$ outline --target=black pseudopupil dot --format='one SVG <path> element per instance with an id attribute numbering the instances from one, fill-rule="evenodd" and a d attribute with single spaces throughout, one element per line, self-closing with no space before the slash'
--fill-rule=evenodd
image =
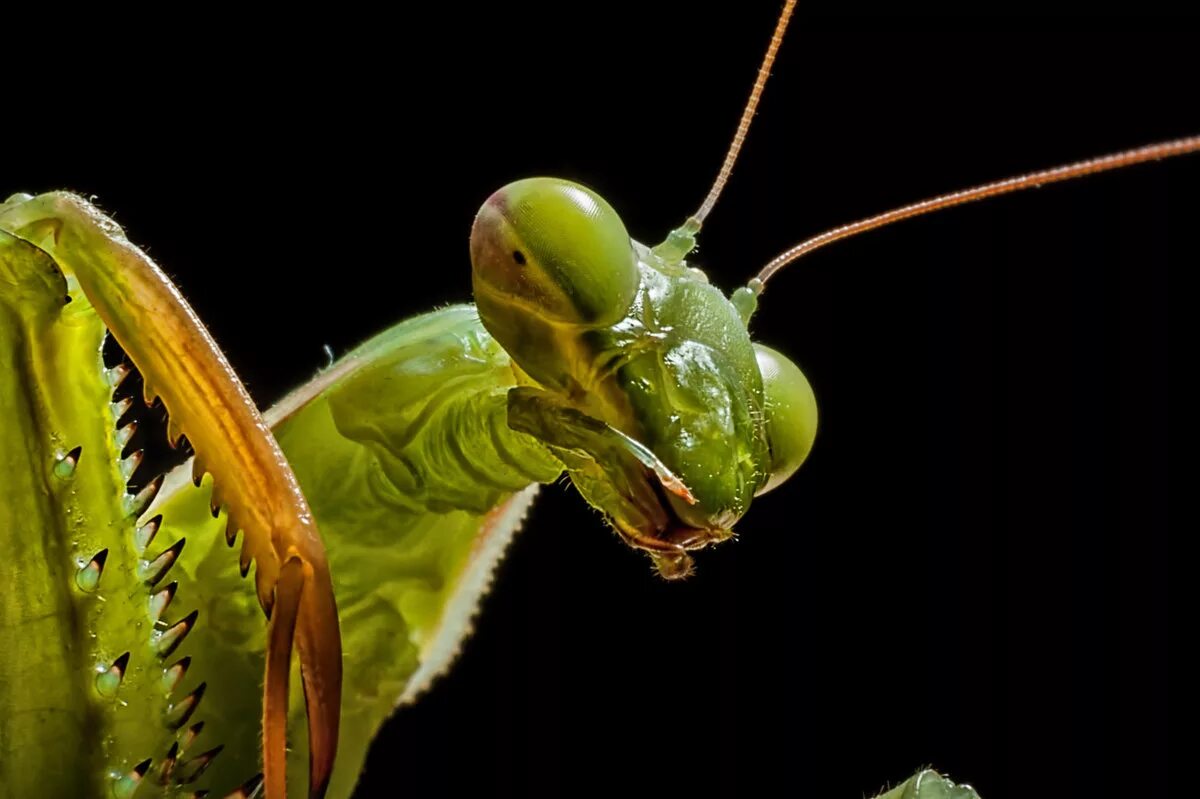
<path id="1" fill-rule="evenodd" d="M 513 260 L 519 265 L 524 266 L 526 263 L 526 259 L 523 253 L 519 250 L 515 250 L 512 254 Z"/>

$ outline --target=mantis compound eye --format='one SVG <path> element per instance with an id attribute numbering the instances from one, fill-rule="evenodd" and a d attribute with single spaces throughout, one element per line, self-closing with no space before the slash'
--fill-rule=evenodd
<path id="1" fill-rule="evenodd" d="M 490 300 L 489 305 L 516 306 L 516 312 L 532 312 L 558 323 L 603 326 L 618 322 L 628 310 L 639 286 L 639 275 L 630 236 L 615 210 L 595 192 L 568 181 L 549 178 L 532 178 L 511 183 L 491 196 L 476 215 L 470 242 L 476 299 Z"/>
<path id="2" fill-rule="evenodd" d="M 806 377 L 792 361 L 771 348 L 755 343 L 754 347 L 763 382 L 766 404 L 766 429 L 770 452 L 770 475 L 768 481 L 756 494 L 761 495 L 783 483 L 798 469 L 811 451 L 817 430 L 818 414 L 814 393 Z"/>

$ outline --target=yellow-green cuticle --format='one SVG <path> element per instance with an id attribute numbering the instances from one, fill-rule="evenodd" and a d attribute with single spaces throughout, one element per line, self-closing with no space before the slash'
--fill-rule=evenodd
<path id="1" fill-rule="evenodd" d="M 800 369 L 787 357 L 764 345 L 755 342 L 754 347 L 762 376 L 766 403 L 766 428 L 770 451 L 770 478 L 757 494 L 763 494 L 781 484 L 800 467 L 811 451 L 817 431 L 818 413 L 815 395 L 809 382 Z"/>
<path id="2" fill-rule="evenodd" d="M 614 324 L 629 310 L 640 281 L 631 239 L 619 216 L 605 200 L 590 189 L 568 181 L 548 178 L 533 178 L 512 182 L 492 195 L 478 213 L 470 236 L 475 292 L 492 300 L 513 302 L 538 311 L 553 322 L 598 326 Z"/>

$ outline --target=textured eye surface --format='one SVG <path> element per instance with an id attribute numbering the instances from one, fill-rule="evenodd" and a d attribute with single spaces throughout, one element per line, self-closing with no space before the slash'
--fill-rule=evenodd
<path id="1" fill-rule="evenodd" d="M 476 293 L 521 304 L 558 322 L 608 326 L 621 319 L 630 307 L 640 281 L 630 238 L 619 216 L 605 200 L 591 190 L 568 181 L 549 178 L 532 178 L 511 183 L 492 195 L 478 213 L 471 233 L 471 252 Z"/>
<path id="2" fill-rule="evenodd" d="M 758 494 L 763 494 L 781 484 L 797 470 L 811 451 L 817 430 L 818 412 L 814 393 L 807 379 L 798 367 L 789 359 L 771 348 L 755 343 L 756 358 L 762 374 L 766 404 L 766 427 L 770 450 L 770 477 Z"/>

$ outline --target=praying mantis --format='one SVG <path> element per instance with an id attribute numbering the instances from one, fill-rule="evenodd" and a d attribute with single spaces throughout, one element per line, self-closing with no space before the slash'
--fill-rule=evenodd
<path id="1" fill-rule="evenodd" d="M 678 651 L 679 641 L 703 641 L 702 632 L 711 632 L 711 624 L 703 618 L 690 620 L 682 618 L 685 604 L 692 603 L 694 612 L 695 594 L 699 590 L 686 586 L 672 598 L 666 598 L 666 590 L 651 581 L 643 568 L 621 551 L 611 557 L 617 569 L 623 568 L 636 572 L 636 576 L 627 579 L 632 582 L 639 581 L 633 587 L 638 593 L 633 596 L 615 598 L 611 596 L 613 582 L 610 576 L 615 570 L 600 566 L 600 559 L 610 557 L 599 553 L 603 549 L 612 545 L 603 535 L 593 536 L 584 534 L 578 529 L 591 523 L 598 527 L 587 513 L 575 515 L 575 521 L 564 524 L 556 522 L 553 517 L 539 521 L 536 515 L 531 522 L 532 532 L 544 541 L 551 536 L 559 543 L 551 544 L 555 547 L 571 547 L 566 553 L 560 554 L 561 550 L 555 550 L 555 556 L 561 558 L 553 568 L 526 566 L 527 572 L 517 572 L 529 577 L 529 572 L 533 572 L 531 585 L 546 587 L 546 574 L 553 573 L 562 575 L 549 584 L 558 591 L 568 591 L 578 596 L 598 592 L 601 583 L 607 587 L 603 608 L 605 617 L 620 618 L 620 623 L 609 622 L 607 626 L 597 627 L 601 606 L 597 605 L 589 619 L 580 618 L 572 614 L 566 622 L 559 618 L 558 624 L 574 628 L 578 626 L 594 630 L 599 629 L 611 631 L 618 626 L 623 627 L 644 622 L 646 626 L 639 628 L 642 633 L 632 635 L 628 640 L 628 645 L 612 643 L 612 649 L 617 652 L 625 650 L 641 652 L 641 656 L 647 656 L 646 648 L 654 643 L 653 639 L 661 635 L 670 644 L 658 652 L 658 658 L 650 656 L 651 660 L 660 660 L 670 651 L 680 662 L 693 659 L 702 663 L 708 663 L 703 658 L 706 653 L 711 659 L 713 650 L 724 653 L 729 652 L 734 648 L 734 644 L 713 646 L 703 645 L 689 651 L 690 657 Z M 762 553 L 744 573 L 756 575 L 755 580 L 760 579 L 785 586 L 790 576 L 795 577 L 796 564 L 803 563 L 807 554 L 809 560 L 828 563 L 828 559 L 819 558 L 820 554 L 838 553 L 838 549 L 821 549 L 811 542 L 812 538 L 821 539 L 845 535 L 845 530 L 866 526 L 865 517 L 859 516 L 859 521 L 834 525 L 819 521 L 814 522 L 815 530 L 792 520 L 792 515 L 798 512 L 794 509 L 808 507 L 815 518 L 823 520 L 833 518 L 833 505 L 814 509 L 813 504 L 820 501 L 812 496 L 814 489 L 810 488 L 807 492 L 772 497 L 771 502 L 776 502 L 789 510 L 779 512 L 775 526 L 764 521 L 764 525 L 769 531 L 773 527 L 778 532 L 762 534 L 770 536 L 770 543 L 761 545 L 752 543 L 748 534 L 744 534 L 744 540 L 738 545 L 742 548 L 728 558 L 750 557 L 742 554 L 744 550 Z M 805 278 L 790 274 L 764 301 L 764 306 L 757 323 L 763 327 L 756 329 L 764 331 L 764 338 L 781 343 L 800 333 L 797 340 L 801 339 L 827 343 L 845 340 L 845 327 L 839 327 L 828 309 L 811 308 L 814 320 L 801 319 L 799 313 L 784 312 L 784 308 L 795 307 L 783 296 L 788 294 L 788 281 L 795 285 Z M 281 330 L 293 330 L 295 319 L 276 319 L 270 322 L 264 321 L 268 318 L 262 308 L 261 296 L 268 291 L 275 291 L 275 300 L 279 306 L 294 312 L 297 289 L 293 286 L 280 286 L 277 268 L 272 265 L 270 281 L 263 280 L 258 300 L 250 297 L 253 292 L 247 290 L 244 295 L 234 299 L 226 289 L 211 301 L 222 310 L 216 313 L 218 321 L 213 325 L 218 339 L 223 343 L 243 338 L 236 328 L 230 328 L 229 332 L 221 333 L 222 317 L 237 317 L 254 318 L 257 331 L 255 339 L 269 338 Z M 721 224 L 721 214 L 735 203 L 726 198 L 702 240 L 702 249 L 700 254 L 706 267 L 717 267 L 718 261 L 722 264 L 744 264 L 744 266 L 721 266 L 721 278 L 716 278 L 721 285 L 728 286 L 741 281 L 758 265 L 775 250 L 779 249 L 796 237 L 789 226 L 796 219 L 803 218 L 799 211 L 791 214 L 776 212 L 787 219 L 786 223 L 770 223 L 780 230 L 780 246 L 773 247 L 765 252 L 765 257 L 747 255 L 745 251 L 746 241 L 744 237 L 739 239 L 729 255 L 721 258 L 720 244 L 712 239 Z M 635 697 L 636 707 L 644 709 L 648 705 L 658 709 L 664 700 L 660 695 L 648 695 L 644 679 L 638 679 L 638 674 L 629 675 L 628 680 L 622 680 L 621 664 L 627 662 L 626 658 L 619 657 L 612 661 L 606 661 L 594 667 L 604 675 L 593 673 L 590 678 L 576 676 L 569 679 L 572 684 L 579 680 L 580 689 L 569 688 L 567 696 L 578 697 L 583 690 L 597 690 L 596 686 L 606 683 L 603 695 L 607 699 L 626 694 Z M 358 319 L 361 329 L 337 332 L 338 338 L 331 341 L 332 333 L 320 324 L 308 324 L 309 331 L 289 332 L 289 336 L 300 338 L 305 335 L 313 335 L 317 337 L 306 344 L 302 341 L 289 341 L 287 349 L 301 353 L 298 357 L 303 361 L 299 369 L 290 364 L 278 363 L 274 366 L 285 376 L 274 378 L 281 382 L 295 382 L 295 376 L 307 369 L 312 369 L 320 359 L 319 352 L 320 344 L 329 343 L 339 352 L 371 332 L 378 324 L 369 325 L 362 319 Z M 363 283 L 354 284 L 353 276 L 338 274 L 336 279 L 322 281 L 316 288 L 315 294 L 309 294 L 308 306 L 303 306 L 307 312 L 305 316 L 309 319 L 320 319 L 317 309 L 341 301 L 339 292 L 346 290 L 352 291 L 355 311 L 346 315 L 351 316 L 358 314 L 358 308 L 365 306 L 369 308 L 377 304 L 395 304 L 390 292 L 375 291 L 372 283 L 368 283 L 365 292 Z M 398 246 L 406 258 L 416 262 L 433 264 L 432 270 L 438 281 L 437 290 L 445 292 L 435 296 L 431 302 L 439 302 L 464 296 L 462 287 L 466 280 L 459 281 L 454 278 L 454 273 L 442 264 L 453 258 L 464 263 L 462 274 L 466 274 L 464 256 L 445 256 L 439 247 L 433 250 L 416 249 L 426 247 L 425 242 L 415 243 L 406 239 L 401 242 L 391 242 L 391 246 Z M 225 237 L 219 252 L 212 252 L 208 258 L 201 255 L 201 244 L 194 248 L 199 252 L 191 257 L 207 265 L 214 264 L 211 268 L 219 268 L 219 262 L 223 259 L 231 262 L 238 260 L 229 257 L 227 250 L 232 246 L 236 249 L 252 246 L 247 242 L 259 236 L 263 230 L 275 230 L 284 229 L 286 221 L 292 212 L 273 217 L 270 209 L 265 210 L 258 208 L 253 215 L 238 216 L 240 225 L 251 228 L 254 234 L 236 245 L 232 244 L 234 239 Z M 732 568 L 720 564 L 721 557 L 711 556 L 701 563 L 701 570 L 714 569 L 718 574 L 706 579 L 725 587 L 727 597 L 731 593 L 736 596 L 748 592 L 750 596 L 761 599 L 769 596 L 776 599 L 786 594 L 774 595 L 743 585 L 744 578 L 737 577 L 737 571 L 731 575 L 723 574 L 722 569 Z M 774 617 L 769 625 L 762 621 L 761 607 L 746 610 L 747 617 L 738 617 L 727 622 L 726 632 L 732 634 L 731 641 L 745 643 L 742 639 L 747 630 L 774 631 L 770 634 L 778 634 L 779 627 L 784 624 L 778 616 Z M 1060 156 L 1032 159 L 1001 169 L 974 174 L 967 180 L 959 179 L 942 183 L 930 187 L 930 191 L 953 188 L 960 184 L 977 178 L 982 179 L 1051 163 L 1069 158 L 1090 154 L 1091 150 L 1080 152 L 1073 150 Z M 689 674 L 685 669 L 674 675 L 670 694 L 680 694 L 679 701 L 686 705 L 690 703 L 683 695 L 701 693 L 706 685 L 711 685 L 716 676 L 704 673 L 707 669 L 701 668 L 697 674 Z M 378 223 L 370 214 L 364 215 L 356 213 L 343 218 L 334 212 L 339 221 L 339 226 L 343 225 L 353 230 L 354 234 L 351 238 L 356 241 L 364 240 L 370 242 L 374 236 L 373 230 Z M 816 285 L 803 284 L 805 294 L 821 290 L 821 281 L 826 281 L 825 290 L 838 297 L 838 290 L 843 284 L 836 283 L 828 274 L 822 275 L 823 270 L 810 264 L 801 270 Z M 165 263 L 171 264 L 170 268 L 178 274 L 190 298 L 203 310 L 205 288 L 199 285 L 195 287 L 200 296 L 193 295 L 193 290 L 183 264 L 178 264 L 165 253 L 156 250 L 155 254 Z M 663 199 L 660 204 L 667 210 L 661 210 L 662 218 L 657 220 L 655 230 L 661 230 L 677 222 L 680 212 L 673 209 L 689 207 L 690 197 L 677 203 Z M 354 252 L 349 258 L 354 262 L 364 264 L 354 271 L 353 275 L 367 275 L 379 279 L 379 267 L 370 263 L 372 248 L 368 246 Z M 877 331 L 886 331 L 887 336 L 897 336 L 896 331 L 906 324 L 913 324 L 912 315 L 904 314 L 901 319 L 892 318 L 889 325 L 886 317 L 877 317 L 872 325 L 873 338 L 878 338 Z M 463 219 L 468 219 L 474 205 L 494 187 L 515 174 L 510 174 L 497 179 L 487 175 L 488 189 L 471 189 L 470 199 L 465 203 L 471 208 L 464 214 L 458 214 Z M 852 572 L 848 571 L 839 572 L 848 583 L 853 575 L 856 586 L 862 581 L 863 569 L 867 569 L 866 573 L 882 579 L 890 570 L 883 565 L 869 566 L 860 566 Z M 230 264 L 234 269 L 223 277 L 218 273 L 210 273 L 203 279 L 215 286 L 233 283 L 235 275 L 245 280 L 245 269 L 239 264 Z M 110 207 L 117 209 L 121 219 L 128 221 L 139 241 L 153 241 L 153 237 L 146 232 L 139 231 L 135 221 L 133 208 L 123 212 L 115 199 L 109 199 Z M 726 669 L 733 668 L 734 672 L 740 675 L 742 682 L 753 678 L 754 666 L 746 663 L 739 662 L 730 655 L 726 655 L 732 662 L 725 662 Z M 336 202 L 332 201 L 332 192 L 319 192 L 314 192 L 316 212 L 325 215 L 329 206 L 336 208 Z M 887 249 L 890 253 L 876 257 L 867 257 L 862 260 L 887 263 L 889 258 L 896 259 L 896 253 L 907 252 L 904 247 L 895 243 L 889 237 Z M 271 374 L 256 374 L 251 371 L 251 390 L 270 392 Z M 847 214 L 828 220 L 832 222 L 840 221 L 847 216 L 851 217 L 890 204 L 886 202 L 879 204 L 873 204 L 865 208 L 857 205 Z M 865 413 L 860 419 L 865 417 L 872 422 L 867 429 L 877 433 L 884 432 L 890 427 L 874 416 Z M 779 96 L 787 97 L 786 90 L 774 84 L 769 91 L 767 104 L 763 113 L 769 113 L 773 106 L 771 98 Z M 433 215 L 428 205 L 438 206 L 437 202 L 423 201 L 420 206 L 419 226 L 424 228 L 427 216 Z M 312 241 L 305 241 L 303 246 L 295 251 L 295 258 L 282 257 L 282 263 L 298 262 L 302 253 L 311 253 Z M 770 145 L 764 142 L 770 135 L 756 130 L 751 147 L 752 154 L 756 148 L 765 148 Z M 529 135 L 529 126 L 520 125 L 520 115 L 514 120 L 512 115 L 496 113 L 496 116 L 505 122 L 513 122 L 522 129 L 521 135 Z M 1189 168 L 1181 161 L 1153 169 L 1168 170 L 1173 176 Z M 1047 274 L 1055 274 L 1052 270 L 1063 271 L 1063 265 L 1059 262 L 1039 270 L 1033 268 L 1033 273 L 1043 277 Z M 247 358 L 259 362 L 267 352 L 262 345 L 255 345 Z M 745 700 L 745 696 L 740 700 L 734 695 L 733 708 L 725 708 L 726 718 L 737 719 L 738 715 L 737 705 Z M 194 196 L 191 201 L 210 208 L 216 203 L 212 195 L 198 197 Z M 669 744 L 668 751 L 681 753 L 692 748 L 687 741 Z M 624 213 L 624 206 L 607 186 L 597 186 Z M 635 236 L 653 240 L 653 233 L 639 232 L 638 223 L 627 220 Z M 739 229 L 752 231 L 751 235 L 758 233 L 758 228 L 769 226 L 764 218 L 755 223 Z M 877 298 L 870 311 L 860 307 L 854 312 L 869 315 L 880 310 L 881 302 Z M 407 267 L 401 274 L 394 276 L 402 279 L 398 286 L 406 285 L 403 281 L 417 279 Z M 901 201 L 930 192 L 922 190 L 895 196 L 895 201 Z M 989 211 L 981 208 L 953 213 L 958 217 L 970 214 L 988 215 Z M 1016 207 L 1025 202 L 1035 202 L 1027 196 L 1004 201 L 1008 205 Z M 883 546 L 888 554 L 893 557 L 898 553 L 893 544 L 890 549 L 888 544 L 866 539 L 876 546 Z M 768 186 L 765 179 L 761 184 L 774 200 L 783 189 Z M 423 294 L 419 297 L 407 297 L 408 301 L 429 305 L 430 296 Z M 725 609 L 714 598 L 707 608 L 718 615 Z M 1035 247 L 1016 247 L 1023 259 L 1032 256 Z M 850 386 L 861 387 L 869 384 L 867 380 L 855 376 L 850 379 Z M 742 751 L 743 762 L 756 762 L 757 753 Z M 526 769 L 531 769 L 533 756 L 522 753 L 517 756 L 523 760 Z M 888 278 L 887 289 L 894 292 L 899 288 L 894 274 Z M 521 623 L 531 625 L 532 629 L 523 636 L 534 637 L 532 631 L 540 628 L 534 620 L 527 620 Z M 804 325 L 816 325 L 815 335 L 807 336 L 802 333 Z M 873 651 L 891 648 L 882 645 L 876 638 L 868 647 Z M 1134 144 L 1153 137 L 1137 137 L 1114 144 Z M 1085 182 L 1081 193 L 1096 192 L 1095 183 Z M 274 362 L 293 355 L 277 355 L 273 345 L 269 357 Z M 856 409 L 869 412 L 871 406 L 860 400 L 851 399 L 849 403 L 862 402 Z M 672 169 L 676 166 L 675 161 L 688 161 L 686 166 L 689 171 L 696 171 L 690 159 L 672 159 Z M 532 610 L 543 603 L 526 600 L 523 609 Z M 765 203 L 758 201 L 755 212 L 767 217 L 770 212 L 762 210 Z M 885 374 L 895 374 L 896 367 L 884 361 Z M 520 781 L 530 779 L 527 775 L 508 778 L 516 781 L 517 787 L 526 784 Z M 730 103 L 735 104 L 740 101 L 741 91 L 733 91 Z M 843 393 L 838 381 L 827 377 L 827 381 L 833 383 L 835 391 L 839 394 Z M 465 720 L 460 725 L 450 724 L 456 731 L 470 727 L 470 723 Z M 395 317 L 404 316 L 410 310 L 418 310 L 418 308 L 404 309 L 396 309 Z M 863 356 L 863 346 L 853 347 L 853 357 Z M 755 627 L 748 614 L 753 614 L 765 626 Z M 598 703 L 594 701 L 581 706 L 586 709 L 596 711 Z M 779 667 L 768 664 L 762 667 L 774 676 L 783 676 L 770 670 Z M 826 268 L 833 273 L 850 267 L 834 265 Z M 771 167 L 769 178 L 779 178 L 781 171 Z M 933 390 L 915 394 L 921 397 L 938 396 Z M 725 114 L 720 124 L 728 125 L 733 114 Z M 910 265 L 898 271 L 911 275 L 915 268 Z M 408 741 L 409 748 L 401 747 L 399 751 L 410 751 L 418 742 Z M 419 785 L 425 776 L 417 774 L 410 778 Z M 645 144 L 643 132 L 638 130 L 639 147 Z M 445 158 L 459 158 L 459 151 L 450 151 Z M 637 194 L 646 190 L 636 183 L 632 193 Z M 798 353 L 793 353 L 809 369 L 808 361 Z M 1123 176 L 1103 178 L 1098 180 L 1127 180 Z M 605 576 L 596 578 L 594 583 L 588 575 L 593 572 Z M 445 186 L 439 186 L 436 197 L 440 197 L 442 191 L 450 191 Z M 241 312 L 236 303 L 242 301 L 249 302 Z M 683 718 L 690 718 L 694 723 L 698 716 L 689 716 L 685 707 Z M 812 576 L 811 565 L 799 573 Z M 827 206 L 829 202 L 827 193 L 823 193 L 822 205 Z M 492 30 L 488 35 L 503 40 L 504 36 L 498 36 L 496 30 Z M 855 188 L 861 193 L 863 180 L 857 180 Z M 619 705 L 632 713 L 634 705 L 624 704 Z M 774 685 L 786 684 L 786 680 L 769 680 Z M 1051 191 L 1073 191 L 1075 188 L 1061 187 Z M 460 242 L 465 235 L 465 223 L 459 232 Z M 808 624 L 815 624 L 819 630 L 823 629 L 821 623 L 809 620 Z M 777 71 L 782 74 L 787 63 L 783 61 Z M 478 708 L 473 708 L 471 718 L 478 718 Z M 869 272 L 873 277 L 877 275 L 879 268 L 875 267 Z M 789 614 L 787 624 L 795 622 L 794 614 Z M 701 705 L 701 700 L 697 698 L 690 701 L 693 705 Z M 841 640 L 838 636 L 832 635 L 823 640 Z M 680 135 L 676 131 L 669 139 L 676 141 Z M 800 593 L 801 597 L 815 598 L 814 594 Z M 858 391 L 851 391 L 852 398 L 862 396 Z M 910 768 L 914 763 L 910 760 L 904 764 L 904 768 Z M 575 126 L 560 123 L 559 128 L 564 127 L 570 129 Z M 770 310 L 773 306 L 778 309 L 774 318 Z M 688 82 L 677 77 L 675 83 L 682 84 Z M 673 174 L 670 180 L 663 180 L 666 185 L 676 179 Z M 743 165 L 736 174 L 741 174 L 741 170 L 753 168 Z M 595 114 L 593 109 L 586 114 L 589 119 Z M 482 622 L 484 631 L 488 622 L 486 616 Z M 423 759 L 419 754 L 412 758 L 418 762 Z M 887 617 L 892 621 L 898 621 L 898 611 L 895 617 Z M 893 340 L 891 347 L 900 347 L 899 343 Z M 513 661 L 509 660 L 510 673 L 514 668 Z M 392 755 L 384 754 L 385 762 L 391 759 Z M 540 139 L 536 142 L 540 146 L 545 144 L 545 140 Z M 951 321 L 961 321 L 956 313 Z M 752 717 L 752 713 L 742 710 L 745 716 Z M 961 266 L 963 258 L 960 251 L 958 261 Z M 786 542 L 779 541 L 784 535 L 789 538 Z M 1107 145 L 1096 151 L 1114 148 Z M 750 696 L 761 697 L 761 694 L 751 692 Z M 881 563 L 889 560 L 886 556 L 880 558 Z M 545 573 L 540 578 L 535 574 L 539 571 Z M 786 570 L 780 570 L 786 563 L 790 568 Z M 885 294 L 886 290 L 880 287 L 879 294 Z M 1045 198 L 1039 197 L 1037 202 L 1046 202 Z M 571 582 L 570 586 L 564 587 L 562 582 Z M 819 212 L 825 213 L 828 208 L 822 207 Z M 913 248 L 927 247 L 932 245 L 924 244 Z M 769 26 L 765 24 L 758 27 L 764 30 Z M 364 297 L 363 294 L 374 294 L 378 296 Z M 964 774 L 970 774 L 968 769 L 962 768 Z M 189 215 L 176 211 L 183 218 Z M 855 278 L 857 285 L 864 278 Z M 201 311 L 206 319 L 212 316 Z M 757 157 L 765 159 L 769 157 L 764 154 Z M 885 236 L 901 235 L 889 232 Z M 688 624 L 696 624 L 695 628 L 688 628 Z M 820 228 L 824 224 L 817 224 L 813 229 Z M 970 253 L 973 257 L 977 252 L 971 249 Z M 929 325 L 936 329 L 934 322 L 930 321 Z M 422 189 L 417 189 L 416 194 L 421 195 Z M 773 331 L 772 335 L 765 335 L 768 330 Z M 797 331 L 796 325 L 801 325 L 801 331 Z M 1051 194 L 1050 190 L 1038 194 Z M 589 653 L 588 657 L 596 657 L 594 653 Z M 659 203 L 656 191 L 655 204 Z M 237 365 L 238 355 L 233 357 Z M 630 588 L 622 583 L 622 589 Z M 801 598 L 797 604 L 805 604 Z M 528 591 L 534 592 L 534 588 L 527 588 Z M 571 720 L 572 729 L 577 729 Z M 861 341 L 867 339 L 863 333 Z M 851 338 L 857 343 L 861 339 Z M 857 443 L 863 439 L 852 439 Z M 846 662 L 839 658 L 835 662 Z M 892 357 L 898 354 L 892 350 Z M 972 552 L 977 558 L 979 552 Z M 603 168 L 595 170 L 603 173 Z M 1089 229 L 1089 234 L 1097 232 Z M 252 278 L 246 282 L 253 284 Z M 826 674 L 818 670 L 816 674 Z M 929 341 L 922 339 L 927 346 Z M 818 635 L 816 639 L 821 640 L 822 636 Z M 809 669 L 821 667 L 808 666 Z M 603 762 L 610 763 L 606 757 Z M 876 698 L 883 697 L 881 692 Z M 896 773 L 894 768 L 889 774 Z M 835 437 L 838 433 L 829 433 Z M 543 502 L 549 498 L 543 496 Z M 533 544 L 521 544 L 528 547 Z M 657 612 L 649 608 L 658 608 Z M 892 494 L 893 499 L 899 494 Z M 863 617 L 856 615 L 856 620 Z M 760 33 L 756 40 L 762 38 Z M 727 223 L 732 227 L 734 222 Z M 183 262 L 190 260 L 184 257 Z M 865 267 L 854 267 L 861 270 Z M 868 578 L 865 582 L 873 582 Z M 596 747 L 601 748 L 598 741 Z M 739 86 L 745 81 L 739 81 Z M 348 286 L 334 284 L 349 284 Z M 867 451 L 856 449 L 852 451 Z M 919 482 L 915 485 L 925 485 Z M 512 568 L 522 568 L 518 565 Z M 431 709 L 429 713 L 437 712 Z M 841 308 L 840 302 L 836 307 Z M 551 502 L 556 498 L 550 497 Z M 334 188 L 331 181 L 330 188 Z M 836 257 L 831 253 L 829 257 Z"/>

